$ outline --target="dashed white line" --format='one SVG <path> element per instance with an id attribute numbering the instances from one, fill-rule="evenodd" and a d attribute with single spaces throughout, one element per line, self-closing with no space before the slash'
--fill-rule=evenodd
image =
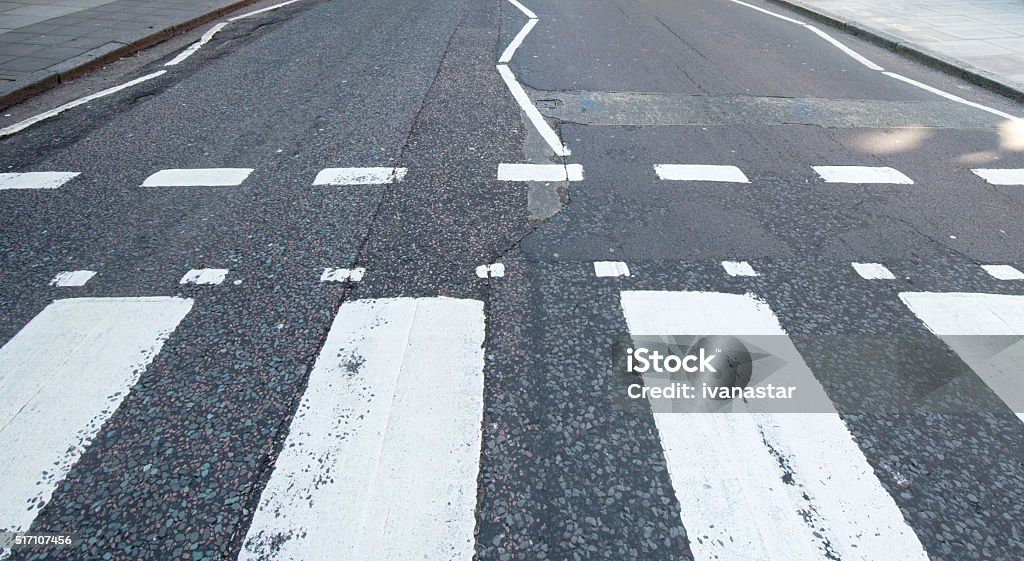
<path id="1" fill-rule="evenodd" d="M 79 172 L 25 172 L 23 173 L 0 173 L 0 190 L 17 189 L 57 189 L 80 174 Z"/>
<path id="2" fill-rule="evenodd" d="M 972 172 L 984 179 L 989 183 L 993 185 L 1024 185 L 1024 169 L 972 169 Z"/>
<path id="3" fill-rule="evenodd" d="M 722 261 L 721 264 L 729 276 L 734 276 L 756 277 L 760 276 L 747 261 Z"/>
<path id="4" fill-rule="evenodd" d="M 64 271 L 57 274 L 50 282 L 50 286 L 63 287 L 79 287 L 84 285 L 96 275 L 96 272 L 87 270 L 77 270 L 75 271 Z"/>
<path id="5" fill-rule="evenodd" d="M 285 559 L 301 560 L 344 559 L 376 561 L 402 559 L 470 561 L 473 557 L 483 406 L 485 315 L 482 301 L 444 298 L 397 298 L 348 302 L 341 305 L 314 366 L 297 411 L 244 540 L 238 560 Z"/>
<path id="6" fill-rule="evenodd" d="M 554 164 L 524 164 L 500 163 L 497 172 L 497 179 L 503 181 L 538 182 L 579 181 L 583 180 L 583 167 L 579 164 L 570 164 L 566 165 Z"/>
<path id="7" fill-rule="evenodd" d="M 484 279 L 489 278 L 500 278 L 504 276 L 505 272 L 505 267 L 503 263 L 493 263 L 495 264 L 481 265 L 475 269 L 475 274 L 480 278 Z"/>
<path id="8" fill-rule="evenodd" d="M 401 167 L 349 167 L 347 168 L 328 168 L 320 171 L 314 180 L 313 185 L 372 185 L 399 182 L 403 180 L 407 172 L 407 168 Z"/>
<path id="9" fill-rule="evenodd" d="M 191 56 L 211 40 L 215 34 L 216 34 L 229 24 L 226 22 L 222 22 L 215 25 L 202 35 L 200 39 L 171 60 L 164 64 L 164 66 L 175 66 Z"/>
<path id="10" fill-rule="evenodd" d="M 513 57 L 515 52 L 529 33 L 538 22 L 538 19 L 529 19 L 527 22 L 516 36 L 506 48 L 499 59 L 499 63 L 509 63 Z"/>
<path id="11" fill-rule="evenodd" d="M 217 285 L 222 283 L 225 279 L 230 270 L 226 269 L 203 268 L 205 269 L 193 269 L 187 272 L 180 280 L 178 284 L 213 285 Z"/>
<path id="12" fill-rule="evenodd" d="M 199 168 L 195 169 L 168 169 L 157 172 L 148 177 L 143 183 L 142 187 L 177 187 L 206 186 L 236 186 L 241 184 L 254 170 L 250 168 Z"/>
<path id="13" fill-rule="evenodd" d="M 824 180 L 829 183 L 876 184 L 914 184 L 911 179 L 899 171 L 890 167 L 854 166 L 813 166 L 814 171 Z"/>
<path id="14" fill-rule="evenodd" d="M 654 168 L 659 179 L 674 181 L 697 181 L 720 182 L 749 183 L 748 177 L 736 166 L 722 165 L 667 164 L 656 164 Z"/>
<path id="15" fill-rule="evenodd" d="M 1010 265 L 982 265 L 982 269 L 991 276 L 999 280 L 1024 280 L 1024 273 Z"/>
<path id="16" fill-rule="evenodd" d="M 322 273 L 320 279 L 321 282 L 347 282 L 345 281 L 357 282 L 361 281 L 366 271 L 364 267 L 358 267 L 353 269 L 343 268 L 325 268 Z"/>
<path id="17" fill-rule="evenodd" d="M 630 272 L 626 263 L 619 261 L 596 261 L 592 264 L 594 265 L 595 275 L 598 277 L 630 277 Z"/>
<path id="18" fill-rule="evenodd" d="M 862 263 L 854 262 L 850 264 L 860 276 L 867 280 L 893 280 L 897 277 L 884 265 L 879 263 Z"/>

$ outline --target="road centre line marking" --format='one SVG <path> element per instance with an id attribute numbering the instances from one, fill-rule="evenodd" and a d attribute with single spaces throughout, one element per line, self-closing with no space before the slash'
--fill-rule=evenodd
<path id="1" fill-rule="evenodd" d="M 862 263 L 854 262 L 850 264 L 862 278 L 868 280 L 894 280 L 895 276 L 885 265 L 878 263 Z"/>
<path id="2" fill-rule="evenodd" d="M 21 189 L 55 189 L 81 174 L 78 172 L 24 172 L 22 173 L 0 173 L 0 190 Z"/>
<path id="3" fill-rule="evenodd" d="M 87 270 L 77 270 L 75 271 L 64 271 L 57 274 L 50 282 L 50 286 L 63 287 L 78 287 L 84 285 L 96 275 L 96 272 Z"/>
<path id="4" fill-rule="evenodd" d="M 627 277 L 631 276 L 628 266 L 625 262 L 617 261 L 595 261 L 593 264 L 596 277 Z"/>
<path id="5" fill-rule="evenodd" d="M 629 331 L 634 338 L 673 335 L 758 337 L 758 343 L 771 346 L 771 354 L 786 366 L 774 370 L 755 364 L 754 381 L 797 387 L 803 398 L 815 400 L 821 413 L 801 413 L 784 409 L 787 405 L 761 404 L 767 400 L 750 401 L 732 400 L 733 412 L 684 413 L 654 410 L 653 414 L 686 534 L 701 537 L 690 542 L 695 558 L 728 561 L 749 560 L 752 551 L 765 560 L 798 559 L 820 561 L 839 558 L 850 561 L 889 559 L 927 561 L 928 555 L 892 497 L 885 491 L 865 456 L 767 303 L 750 294 L 693 292 L 622 291 L 621 304 Z"/>
<path id="6" fill-rule="evenodd" d="M 512 4 L 525 14 L 528 18 L 533 19 L 537 19 L 536 14 L 522 4 L 516 0 L 508 0 Z"/>
<path id="7" fill-rule="evenodd" d="M 185 274 L 179 282 L 179 284 L 212 285 L 217 285 L 222 283 L 230 271 L 227 269 L 202 268 L 204 269 L 192 269 Z"/>
<path id="8" fill-rule="evenodd" d="M 537 23 L 538 19 L 529 19 L 513 40 L 509 44 L 504 51 L 499 59 L 499 63 L 509 63 L 513 57 L 515 52 L 522 43 L 525 38 Z"/>
<path id="9" fill-rule="evenodd" d="M 8 136 L 25 129 L 34 124 L 60 114 L 68 110 L 90 102 L 97 99 L 113 94 L 136 85 L 163 75 L 168 71 L 161 70 L 130 81 L 75 100 L 64 104 L 60 106 L 14 124 L 0 130 L 0 137 Z"/>
<path id="10" fill-rule="evenodd" d="M 367 561 L 426 559 L 469 561 L 473 558 L 483 409 L 485 314 L 482 301 L 432 297 L 348 301 L 340 306 L 311 372 L 307 386 L 245 538 L 238 560 L 279 559 L 356 559 Z"/>
<path id="11" fill-rule="evenodd" d="M 1024 280 L 1024 273 L 1010 265 L 982 265 L 982 269 L 991 276 L 999 280 Z"/>
<path id="12" fill-rule="evenodd" d="M 561 156 L 570 156 L 571 152 L 561 141 L 557 134 L 545 120 L 516 79 L 511 70 L 504 64 L 497 64 L 497 69 L 513 96 L 539 133 L 556 155 Z"/>
<path id="13" fill-rule="evenodd" d="M 734 277 L 739 276 L 752 277 L 756 277 L 760 276 L 747 261 L 722 261 L 721 264 L 725 270 L 729 275 Z"/>
<path id="14" fill-rule="evenodd" d="M 748 177 L 736 166 L 722 165 L 665 164 L 655 164 L 654 168 L 658 177 L 662 180 L 685 181 L 699 181 L 722 182 L 749 183 Z"/>
<path id="15" fill-rule="evenodd" d="M 979 168 L 970 170 L 975 174 L 984 179 L 989 183 L 993 185 L 1024 185 L 1024 169 L 983 169 Z"/>
<path id="16" fill-rule="evenodd" d="M 228 22 L 222 22 L 217 24 L 210 29 L 195 43 L 190 46 L 171 60 L 164 64 L 164 66 L 175 66 L 190 57 L 212 39 L 214 35 L 228 25 Z"/>
<path id="17" fill-rule="evenodd" d="M 46 307 L 0 349 L 0 467 L 0 480 L 4 483 L 0 497 L 0 527 L 12 531 L 27 531 L 40 508 L 47 502 L 104 424 L 114 413 L 171 334 L 192 308 L 193 300 L 171 297 L 145 298 L 78 298 L 57 300 Z"/>
<path id="18" fill-rule="evenodd" d="M 142 187 L 183 187 L 206 186 L 238 186 L 255 170 L 251 168 L 195 168 L 193 169 L 167 169 L 159 171 L 151 175 L 142 183 Z"/>
<path id="19" fill-rule="evenodd" d="M 583 177 L 583 167 L 579 164 L 570 164 L 566 165 L 556 164 L 522 164 L 500 163 L 498 168 L 497 179 L 501 181 L 540 182 L 581 181 Z"/>
<path id="20" fill-rule="evenodd" d="M 319 172 L 312 185 L 367 185 L 392 183 L 402 181 L 407 173 L 407 168 L 401 167 L 352 167 L 348 168 L 327 168 Z"/>
<path id="21" fill-rule="evenodd" d="M 827 183 L 879 184 L 914 184 L 912 180 L 901 172 L 890 167 L 856 166 L 812 166 L 816 173 Z"/>

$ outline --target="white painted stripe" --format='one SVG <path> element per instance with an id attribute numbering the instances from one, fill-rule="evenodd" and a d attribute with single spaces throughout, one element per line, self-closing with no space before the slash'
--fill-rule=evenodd
<path id="1" fill-rule="evenodd" d="M 537 18 L 536 14 L 522 4 L 516 0 L 508 0 L 512 4 L 525 14 L 528 18 L 533 19 Z"/>
<path id="2" fill-rule="evenodd" d="M 212 39 L 212 37 L 229 24 L 226 22 L 222 22 L 215 25 L 205 33 L 204 33 L 200 39 L 171 60 L 164 64 L 164 66 L 174 66 L 182 62 L 191 56 L 200 49 Z"/>
<path id="3" fill-rule="evenodd" d="M 348 302 L 341 306 L 315 364 L 294 420 L 247 534 L 239 559 L 243 561 L 264 559 L 295 560 L 348 559 L 365 561 L 406 559 L 471 560 L 474 554 L 474 534 L 481 437 L 485 323 L 482 301 L 441 298 L 398 298 Z"/>
<path id="4" fill-rule="evenodd" d="M 730 276 L 739 276 L 756 277 L 760 276 L 747 261 L 722 261 L 721 265 Z"/>
<path id="5" fill-rule="evenodd" d="M 538 182 L 581 181 L 583 177 L 583 170 L 580 164 L 561 165 L 557 164 L 521 164 L 501 163 L 498 168 L 497 179 L 503 181 Z"/>
<path id="6" fill-rule="evenodd" d="M 890 167 L 850 166 L 814 166 L 813 169 L 828 183 L 882 184 L 913 184 L 912 180 L 901 172 Z"/>
<path id="7" fill-rule="evenodd" d="M 90 279 L 96 275 L 96 272 L 87 270 L 78 270 L 74 271 L 64 271 L 57 274 L 50 282 L 50 286 L 65 287 L 77 287 L 85 285 Z"/>
<path id="8" fill-rule="evenodd" d="M 320 278 L 320 282 L 344 282 L 349 281 L 356 282 L 360 282 L 365 274 L 365 268 L 359 267 L 354 269 L 340 268 L 325 268 Z"/>
<path id="9" fill-rule="evenodd" d="M 728 0 L 734 3 L 747 7 L 767 15 L 802 26 L 807 25 L 797 20 L 757 6 L 738 0 Z"/>
<path id="10" fill-rule="evenodd" d="M 476 275 L 480 278 L 500 278 L 504 276 L 505 272 L 505 268 L 503 263 L 493 263 L 495 264 L 482 265 L 478 266 L 475 270 Z"/>
<path id="11" fill-rule="evenodd" d="M 889 269 L 882 264 L 878 263 L 859 263 L 855 262 L 850 264 L 860 276 L 867 280 L 895 280 L 895 275 Z"/>
<path id="12" fill-rule="evenodd" d="M 999 280 L 1024 280 L 1024 273 L 1010 265 L 982 265 L 982 268 L 991 276 Z"/>
<path id="13" fill-rule="evenodd" d="M 64 104 L 54 109 L 39 114 L 4 128 L 0 130 L 0 137 L 7 136 L 14 134 L 39 122 L 50 118 L 70 109 L 134 86 L 138 84 L 160 76 L 166 73 L 166 70 L 161 70 L 116 86 L 109 88 Z"/>
<path id="14" fill-rule="evenodd" d="M 185 274 L 179 282 L 179 284 L 216 285 L 222 283 L 225 279 L 230 270 L 224 269 L 203 268 L 205 269 L 192 269 Z"/>
<path id="15" fill-rule="evenodd" d="M 594 265 L 595 275 L 598 277 L 618 277 L 622 276 L 626 277 L 630 277 L 630 272 L 626 263 L 619 261 L 596 261 L 592 264 Z"/>
<path id="16" fill-rule="evenodd" d="M 557 134 L 544 119 L 521 86 L 510 69 L 505 64 L 498 64 L 497 69 L 512 94 L 535 128 L 556 155 L 561 156 L 571 156 L 571 151 L 562 143 Z"/>
<path id="17" fill-rule="evenodd" d="M 202 186 L 236 186 L 241 184 L 254 170 L 250 168 L 198 168 L 196 169 L 170 169 L 162 170 L 149 176 L 143 183 L 142 187 Z"/>
<path id="18" fill-rule="evenodd" d="M 0 173 L 0 190 L 17 189 L 56 189 L 80 174 L 79 172 L 27 172 L 25 173 Z"/>
<path id="19" fill-rule="evenodd" d="M 57 300 L 48 306 L 0 349 L 0 442 L 0 478 L 3 488 L 0 498 L 0 527 L 13 531 L 27 530 L 39 509 L 47 501 L 106 421 L 115 411 L 171 333 L 192 307 L 192 300 L 168 297 L 158 298 L 90 298 Z"/>
<path id="20" fill-rule="evenodd" d="M 385 184 L 403 181 L 408 168 L 400 167 L 351 167 L 349 168 L 328 168 L 320 171 L 314 180 L 313 185 L 357 185 Z"/>
<path id="21" fill-rule="evenodd" d="M 726 165 L 703 165 L 681 164 L 658 164 L 653 167 L 660 180 L 687 181 L 730 182 L 743 183 L 749 183 L 748 179 L 738 167 Z"/>
<path id="22" fill-rule="evenodd" d="M 1007 346 L 1005 341 L 989 339 L 996 337 L 1024 337 L 1024 296 L 976 293 L 950 293 L 906 292 L 899 295 L 904 304 L 922 321 L 929 330 L 945 342 L 1006 404 L 1024 422 L 1024 377 L 1019 366 L 1024 363 L 1024 339 Z"/>
<path id="23" fill-rule="evenodd" d="M 250 17 L 270 11 L 276 10 L 299 1 L 300 0 L 290 0 L 285 2 L 284 2 L 253 11 L 230 18 L 226 21 L 231 22 Z"/>
<path id="24" fill-rule="evenodd" d="M 499 59 L 499 63 L 509 63 L 513 57 L 515 52 L 522 43 L 525 38 L 537 23 L 540 20 L 534 19 L 530 19 L 523 27 L 513 40 L 509 44 L 504 51 Z"/>
<path id="25" fill-rule="evenodd" d="M 883 74 L 947 99 L 959 103 L 1011 120 L 1020 120 L 1019 118 L 1004 112 L 986 106 L 978 103 L 972 102 L 960 97 L 893 72 L 885 72 Z"/>
<path id="26" fill-rule="evenodd" d="M 827 41 L 861 64 L 875 71 L 882 71 L 885 69 L 869 60 L 840 42 L 831 36 L 812 25 L 806 24 L 801 24 L 806 28 Z"/>
<path id="27" fill-rule="evenodd" d="M 885 491 L 842 419 L 835 413 L 755 412 L 756 404 L 736 401 L 733 413 L 654 413 L 670 476 L 681 510 L 681 517 L 696 559 L 715 559 L 720 561 L 785 560 L 824 561 L 834 559 L 873 561 L 880 559 L 927 561 L 927 554 L 891 496 Z M 632 336 L 681 335 L 785 336 L 770 306 L 751 295 L 692 292 L 625 291 L 620 300 Z M 773 337 L 773 354 L 785 366 L 771 373 L 765 381 L 778 385 L 798 387 L 802 398 L 831 403 L 788 337 Z"/>
<path id="28" fill-rule="evenodd" d="M 989 183 L 995 185 L 1024 185 L 1024 169 L 972 169 L 972 172 L 986 180 Z"/>

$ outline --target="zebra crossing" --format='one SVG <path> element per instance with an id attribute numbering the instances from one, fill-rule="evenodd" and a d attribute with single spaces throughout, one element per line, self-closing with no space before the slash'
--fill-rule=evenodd
<path id="1" fill-rule="evenodd" d="M 283 443 L 240 546 L 239 559 L 397 558 L 473 559 L 487 368 L 489 321 L 483 300 L 440 297 L 400 297 L 348 300 L 337 309 Z M 773 353 L 787 365 L 756 381 L 795 384 L 816 407 L 814 412 L 794 413 L 737 401 L 731 414 L 652 412 L 681 517 L 695 559 L 929 559 L 913 525 L 915 518 L 901 511 L 792 341 L 772 306 L 753 292 L 633 289 L 626 283 L 618 288 L 618 310 L 632 338 L 661 335 L 734 335 L 774 337 Z M 181 297 L 60 299 L 44 309 L 0 349 L 0 394 L 5 395 L 0 423 L 0 478 L 8 484 L 0 509 L 0 529 L 28 531 L 37 512 L 123 401 L 168 338 L 190 336 L 178 327 L 198 302 Z M 1024 392 L 1015 373 L 1024 358 L 1024 296 L 958 292 L 895 292 L 889 297 L 936 337 L 944 341 L 1024 422 Z M 624 262 L 594 262 L 592 275 L 630 283 L 629 267 Z"/>

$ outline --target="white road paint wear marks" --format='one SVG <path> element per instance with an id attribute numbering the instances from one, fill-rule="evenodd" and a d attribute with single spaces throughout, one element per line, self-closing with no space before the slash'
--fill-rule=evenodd
<path id="1" fill-rule="evenodd" d="M 581 181 L 583 177 L 583 167 L 579 164 L 560 165 L 556 164 L 521 164 L 501 163 L 498 168 L 497 179 L 503 181 L 538 182 Z"/>
<path id="2" fill-rule="evenodd" d="M 828 183 L 877 184 L 914 184 L 911 179 L 899 171 L 889 167 L 853 166 L 814 166 L 813 168 L 818 175 Z"/>
<path id="3" fill-rule="evenodd" d="M 222 22 L 215 25 L 202 35 L 200 39 L 168 62 L 163 66 L 174 66 L 182 62 L 191 56 L 211 40 L 215 34 L 216 34 L 229 24 L 227 22 Z"/>
<path id="4" fill-rule="evenodd" d="M 850 264 L 860 276 L 867 280 L 895 280 L 895 275 L 889 269 L 882 264 L 878 263 L 860 263 L 854 262 Z"/>
<path id="5" fill-rule="evenodd" d="M 537 19 L 537 15 L 525 6 L 516 0 L 508 0 L 512 4 L 525 14 L 528 18 L 533 19 Z"/>
<path id="6" fill-rule="evenodd" d="M 381 167 L 351 167 L 349 168 L 328 168 L 320 171 L 314 180 L 314 185 L 364 185 L 393 183 L 402 181 L 407 173 L 407 168 Z"/>
<path id="7" fill-rule="evenodd" d="M 115 411 L 172 332 L 193 306 L 192 300 L 168 297 L 148 298 L 86 298 L 57 300 L 44 309 L 0 349 L 0 445 L 0 480 L 4 483 L 0 497 L 0 529 L 27 531 L 38 510 L 44 505 L 106 421 Z"/>
<path id="8" fill-rule="evenodd" d="M 150 176 L 143 182 L 142 187 L 175 187 L 180 186 L 184 187 L 199 186 L 236 186 L 241 184 L 254 170 L 250 168 L 199 168 L 195 169 L 170 169 L 162 170 Z"/>
<path id="9" fill-rule="evenodd" d="M 483 265 L 478 266 L 475 270 L 476 275 L 480 278 L 500 278 L 504 276 L 505 268 L 503 263 L 493 263 L 495 264 Z"/>
<path id="10" fill-rule="evenodd" d="M 501 76 L 515 99 L 536 129 L 555 154 L 559 156 L 568 156 L 572 153 L 567 147 L 563 145 L 557 134 L 544 119 L 516 79 L 514 75 L 506 65 L 500 63 L 497 68 Z"/>
<path id="11" fill-rule="evenodd" d="M 891 496 L 885 491 L 841 418 L 833 411 L 818 413 L 768 412 L 786 406 L 760 403 L 735 401 L 732 413 L 654 413 L 671 480 L 681 509 L 681 517 L 696 559 L 726 561 L 773 560 L 815 560 L 874 561 L 884 559 L 927 561 L 927 554 Z M 803 399 L 812 398 L 823 406 L 832 404 L 766 303 L 751 295 L 696 292 L 623 291 L 620 300 L 631 336 L 686 335 L 768 336 L 774 343 L 773 355 L 785 364 L 763 380 L 774 384 L 798 387 Z"/>
<path id="12" fill-rule="evenodd" d="M 166 70 L 160 70 L 120 85 L 106 89 L 101 91 L 64 104 L 54 109 L 47 111 L 4 128 L 0 130 L 0 137 L 7 136 L 14 134 L 37 123 L 50 118 L 78 106 L 83 105 L 92 101 L 115 93 L 152 79 L 156 78 L 166 73 Z"/>
<path id="13" fill-rule="evenodd" d="M 50 282 L 50 286 L 65 287 L 78 287 L 84 285 L 96 275 L 96 272 L 87 270 L 77 270 L 75 271 L 64 271 L 57 274 Z"/>
<path id="14" fill-rule="evenodd" d="M 596 261 L 592 264 L 594 265 L 595 275 L 598 277 L 630 277 L 630 272 L 626 263 L 618 261 Z"/>
<path id="15" fill-rule="evenodd" d="M 474 533 L 482 422 L 485 319 L 482 301 L 444 298 L 397 298 L 343 303 L 317 359 L 285 443 L 247 533 L 239 559 L 243 561 L 269 559 L 299 561 L 346 559 L 365 561 L 407 559 L 471 561 L 474 554 Z"/>
<path id="16" fill-rule="evenodd" d="M 722 261 L 722 265 L 726 272 L 731 276 L 739 276 L 756 277 L 760 276 L 747 261 Z"/>
<path id="17" fill-rule="evenodd" d="M 905 292 L 898 295 L 904 304 L 922 321 L 929 330 L 945 342 L 999 397 L 1024 422 L 1024 379 L 1021 375 L 1020 365 L 1024 363 L 1024 340 L 1016 338 L 1024 336 L 1024 296 L 976 293 Z"/>
<path id="18" fill-rule="evenodd" d="M 360 282 L 365 274 L 365 268 L 359 267 L 354 269 L 340 268 L 325 268 L 320 278 L 320 282 L 344 282 L 349 281 L 356 282 Z"/>
<path id="19" fill-rule="evenodd" d="M 538 19 L 529 19 L 527 22 L 516 36 L 506 48 L 499 59 L 499 63 L 509 63 L 513 57 L 515 52 L 522 43 L 525 38 L 537 23 Z"/>
<path id="20" fill-rule="evenodd" d="M 203 268 L 205 269 L 192 269 L 185 274 L 179 282 L 179 284 L 214 285 L 222 284 L 230 270 L 224 269 Z"/>
<path id="21" fill-rule="evenodd" d="M 748 179 L 738 167 L 725 165 L 662 164 L 656 164 L 654 168 L 659 179 L 663 180 L 686 181 L 731 182 L 740 183 L 749 183 Z"/>
<path id="22" fill-rule="evenodd" d="M 227 21 L 231 22 L 250 17 L 263 13 L 281 8 L 299 1 L 300 0 L 290 0 L 285 2 L 284 2 L 246 13 L 228 19 Z"/>
<path id="23" fill-rule="evenodd" d="M 833 45 L 858 62 L 872 70 L 879 71 L 884 71 L 884 68 L 874 63 L 843 44 L 831 36 L 812 25 L 802 24 L 806 28 Z"/>
<path id="24" fill-rule="evenodd" d="M 972 169 L 972 172 L 984 179 L 989 183 L 995 185 L 1024 185 L 1024 169 Z"/>
<path id="25" fill-rule="evenodd" d="M 0 190 L 17 189 L 56 189 L 80 174 L 77 172 L 26 172 L 24 173 L 0 173 Z"/>
<path id="26" fill-rule="evenodd" d="M 1024 273 L 1010 265 L 982 265 L 982 268 L 991 276 L 999 280 L 1024 280 Z"/>

